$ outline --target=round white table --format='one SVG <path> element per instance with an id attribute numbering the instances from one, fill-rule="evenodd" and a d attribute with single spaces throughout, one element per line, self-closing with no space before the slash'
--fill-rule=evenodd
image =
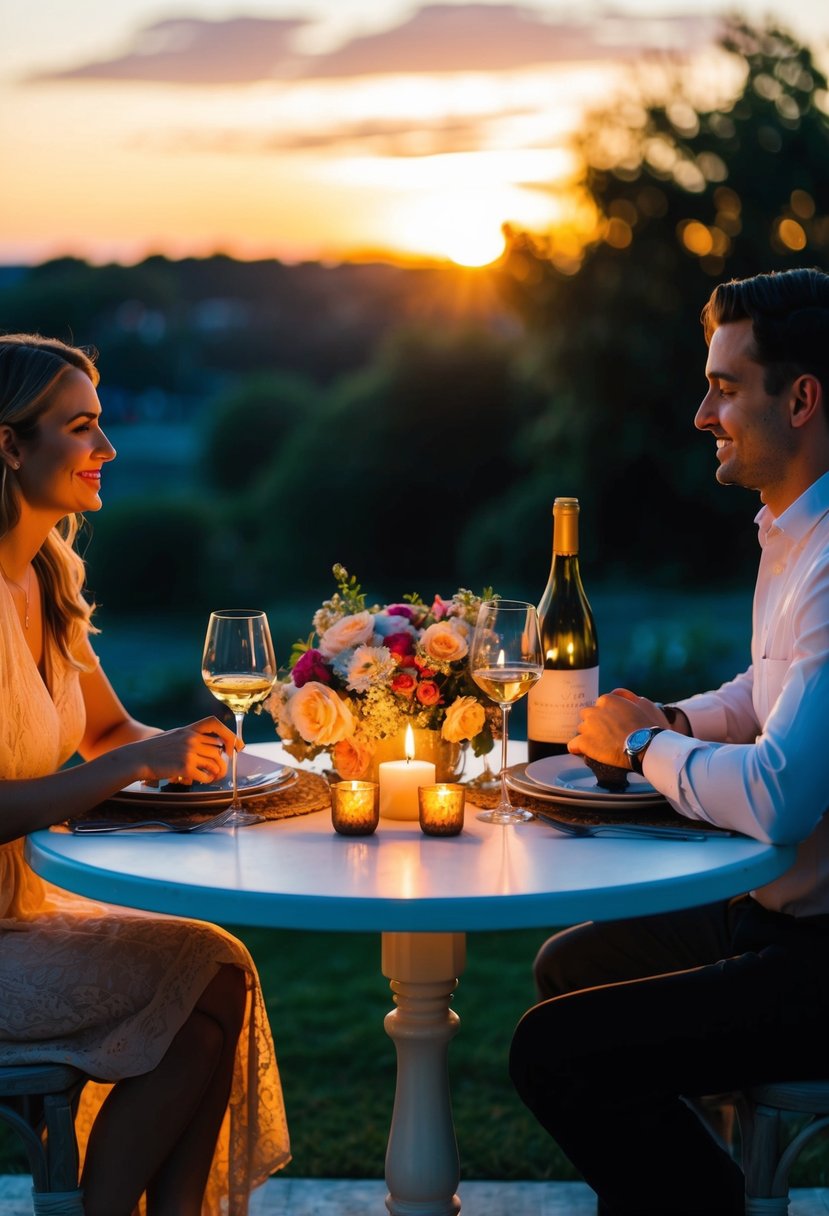
<path id="1" fill-rule="evenodd" d="M 794 847 L 772 847 L 744 837 L 706 838 L 701 841 L 564 837 L 539 820 L 504 828 L 480 822 L 468 807 L 464 832 L 454 839 L 423 836 L 417 823 L 381 819 L 377 833 L 366 838 L 337 836 L 326 812 L 195 836 L 150 832 L 84 837 L 43 830 L 29 836 L 26 851 L 30 865 L 45 878 L 66 889 L 115 904 L 221 922 L 306 930 L 382 932 L 382 971 L 390 981 L 396 1007 L 384 1020 L 397 1049 L 398 1075 L 386 1158 L 387 1208 L 391 1216 L 452 1216 L 461 1209 L 456 1190 L 460 1174 L 448 1084 L 447 1049 L 459 1023 L 450 1003 L 465 961 L 465 932 L 572 924 L 579 921 L 663 912 L 716 900 L 762 885 L 784 872 L 794 859 Z M 276 759 L 287 759 L 278 744 L 255 744 L 250 751 Z"/>

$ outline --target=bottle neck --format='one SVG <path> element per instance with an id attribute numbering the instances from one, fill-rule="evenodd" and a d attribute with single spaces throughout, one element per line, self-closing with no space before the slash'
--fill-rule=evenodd
<path id="1" fill-rule="evenodd" d="M 578 557 L 579 547 L 578 524 L 578 512 L 554 513 L 553 559 L 564 556 Z"/>

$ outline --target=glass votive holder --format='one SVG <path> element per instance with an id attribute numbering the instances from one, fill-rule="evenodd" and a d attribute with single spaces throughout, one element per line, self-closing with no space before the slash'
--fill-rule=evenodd
<path id="1" fill-rule="evenodd" d="M 330 786 L 332 805 L 332 825 L 338 833 L 346 835 L 367 835 L 375 832 L 379 819 L 379 785 L 374 782 L 354 780 L 346 780 L 334 783 Z"/>
<path id="2" fill-rule="evenodd" d="M 419 820 L 422 831 L 428 835 L 441 836 L 454 836 L 461 832 L 464 821 L 465 789 L 463 785 L 455 783 L 446 783 L 423 786 L 418 788 L 419 811 Z"/>

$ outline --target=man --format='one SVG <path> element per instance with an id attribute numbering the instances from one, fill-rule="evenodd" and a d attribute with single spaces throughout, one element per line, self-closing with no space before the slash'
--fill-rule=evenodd
<path id="1" fill-rule="evenodd" d="M 637 770 L 683 815 L 773 843 L 799 843 L 795 863 L 780 879 L 731 901 L 661 916 L 575 927 L 547 941 L 536 961 L 536 982 L 544 1001 L 528 1012 L 516 1030 L 509 1068 L 521 1097 L 598 1194 L 600 1212 L 624 1216 L 743 1216 L 745 1184 L 739 1167 L 684 1100 L 768 1081 L 829 1075 L 829 820 L 829 759 L 826 746 L 829 691 L 829 276 L 816 270 L 794 270 L 721 284 L 703 309 L 709 386 L 694 423 L 716 441 L 717 480 L 759 491 L 763 506 L 757 518 L 762 551 L 754 604 L 751 668 L 722 688 L 667 707 L 618 688 L 587 709 L 569 751 Z"/>

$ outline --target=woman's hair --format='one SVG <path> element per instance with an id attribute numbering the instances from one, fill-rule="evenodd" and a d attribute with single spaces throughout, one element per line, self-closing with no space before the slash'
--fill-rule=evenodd
<path id="1" fill-rule="evenodd" d="M 20 439 L 26 442 L 36 441 L 41 417 L 51 405 L 64 377 L 74 369 L 80 370 L 97 386 L 99 375 L 91 354 L 57 340 L 34 334 L 0 335 L 0 424 L 10 427 Z M 82 670 L 86 665 L 79 657 L 80 644 L 95 628 L 90 624 L 93 607 L 84 599 L 85 566 L 73 545 L 83 516 L 68 515 L 52 529 L 32 562 L 44 592 L 44 614 L 46 625 L 66 658 Z M 14 473 L 3 460 L 0 472 L 0 536 L 7 534 L 17 523 L 21 515 L 20 488 Z"/>
<path id="2" fill-rule="evenodd" d="M 755 347 L 755 360 L 764 367 L 764 385 L 769 394 L 778 393 L 799 375 L 810 373 L 820 381 L 829 407 L 829 275 L 817 269 L 794 269 L 733 280 L 717 286 L 702 311 L 701 318 L 707 343 L 720 325 L 747 319 L 751 321 Z"/>

